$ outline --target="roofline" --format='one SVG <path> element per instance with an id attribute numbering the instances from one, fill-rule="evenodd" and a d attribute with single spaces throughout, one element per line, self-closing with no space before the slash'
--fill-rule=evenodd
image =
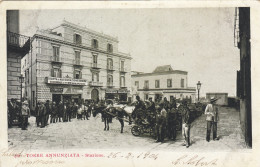
<path id="1" fill-rule="evenodd" d="M 105 54 L 110 55 L 121 57 L 126 59 L 130 59 L 130 60 L 132 59 L 131 55 L 126 56 L 121 54 L 107 52 L 102 50 L 96 49 L 94 48 L 81 45 L 77 45 L 71 42 L 61 40 L 57 39 L 42 35 L 38 34 L 34 34 L 33 39 L 34 40 L 36 38 L 47 40 L 60 43 L 67 45 L 70 45 L 71 46 L 80 48 L 89 50 L 93 52 L 97 52 L 101 53 L 100 52 Z"/>
<path id="2" fill-rule="evenodd" d="M 117 38 L 109 35 L 105 34 L 89 29 L 85 27 L 79 26 L 81 25 L 77 25 L 73 23 L 63 20 L 63 21 L 60 26 L 64 26 L 71 27 L 80 31 L 85 31 L 83 32 L 89 33 L 93 35 L 100 36 L 98 37 L 106 38 L 115 42 L 119 42 Z M 58 26 L 53 29 L 60 27 Z"/>
<path id="3" fill-rule="evenodd" d="M 134 74 L 130 76 L 132 77 L 138 77 L 149 76 L 160 75 L 175 74 L 182 74 L 186 75 L 189 73 L 187 71 L 175 70 L 171 71 L 169 71 L 159 72 L 153 73 L 155 72 L 151 73 L 147 73 L 139 74 Z"/>

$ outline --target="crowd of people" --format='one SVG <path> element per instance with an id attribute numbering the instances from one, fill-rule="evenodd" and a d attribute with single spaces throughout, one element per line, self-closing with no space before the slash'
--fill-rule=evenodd
<path id="1" fill-rule="evenodd" d="M 148 104 L 141 100 L 139 96 L 136 96 L 135 108 L 131 115 L 134 120 L 138 123 L 147 124 L 154 124 L 156 133 L 156 142 L 163 142 L 166 136 L 171 140 L 176 140 L 176 122 L 181 118 L 182 134 L 184 141 L 183 146 L 189 147 L 190 145 L 191 112 L 187 104 L 188 103 L 185 99 L 182 103 L 183 106 L 181 111 L 177 109 L 177 104 L 175 98 L 168 101 L 166 97 L 155 102 L 153 102 L 152 98 L 149 98 L 149 104 Z M 43 128 L 50 124 L 58 122 L 71 122 L 71 119 L 76 118 L 79 120 L 88 120 L 91 114 L 91 110 L 93 105 L 99 105 L 99 106 L 106 105 L 105 102 L 99 101 L 101 102 L 97 104 L 93 101 L 84 100 L 86 101 L 80 100 L 78 103 L 74 101 L 70 100 L 60 101 L 57 104 L 55 101 L 51 102 L 48 100 L 45 102 L 38 102 L 35 110 L 35 114 L 37 127 Z M 11 126 L 14 124 L 13 120 L 19 119 L 22 130 L 26 130 L 28 125 L 28 119 L 31 115 L 27 100 L 21 103 L 12 98 L 8 103 L 8 125 Z M 208 104 L 205 110 L 206 119 L 207 123 L 207 132 L 206 139 L 209 143 L 210 139 L 210 134 L 213 126 L 213 139 L 218 141 L 217 134 L 217 123 L 219 119 L 218 114 L 218 109 L 214 103 L 218 100 L 213 97 L 210 100 L 210 104 Z M 109 102 L 105 110 L 107 110 L 112 106 Z M 180 113 L 181 117 L 178 117 Z"/>
<path id="2" fill-rule="evenodd" d="M 65 102 L 60 101 L 56 103 L 55 101 L 51 102 L 48 99 L 46 102 L 38 101 L 34 113 L 34 114 L 36 118 L 36 123 L 37 127 L 39 127 L 43 128 L 52 123 L 63 122 L 71 122 L 71 119 L 76 118 L 79 120 L 89 120 L 89 118 L 91 114 L 91 110 L 90 106 L 94 104 L 94 102 L 92 101 L 88 101 L 86 100 L 85 102 L 82 100 L 77 103 L 77 102 L 69 100 L 63 101 Z M 28 125 L 28 119 L 31 115 L 31 112 L 29 108 L 27 100 L 24 100 L 21 105 L 16 99 L 11 99 L 8 103 L 8 124 L 10 128 L 14 123 L 15 119 L 20 125 L 22 129 L 22 130 L 26 130 Z"/>

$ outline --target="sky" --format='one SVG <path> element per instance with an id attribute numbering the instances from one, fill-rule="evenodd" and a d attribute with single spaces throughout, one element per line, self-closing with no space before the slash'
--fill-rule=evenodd
<path id="1" fill-rule="evenodd" d="M 20 34 L 32 36 L 36 32 L 37 28 L 42 29 L 52 28 L 58 25 L 64 19 L 68 21 L 118 38 L 119 42 L 118 48 L 120 52 L 129 53 L 133 59 L 131 63 L 132 71 L 151 72 L 158 66 L 163 65 L 171 65 L 174 70 L 183 70 L 188 72 L 188 87 L 195 87 L 199 80 L 202 84 L 200 93 L 203 97 L 208 92 L 224 92 L 232 96 L 236 96 L 236 71 L 239 70 L 239 49 L 234 46 L 234 18 L 235 8 L 182 8 L 172 9 L 96 9 L 74 10 L 20 10 Z"/>

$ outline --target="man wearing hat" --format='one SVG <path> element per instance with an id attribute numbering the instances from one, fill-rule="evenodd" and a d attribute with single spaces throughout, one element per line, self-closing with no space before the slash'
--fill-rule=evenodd
<path id="1" fill-rule="evenodd" d="M 218 113 L 218 109 L 215 104 L 215 103 L 218 99 L 214 97 L 211 97 L 210 102 L 211 103 L 207 105 L 205 111 L 206 118 L 207 124 L 207 132 L 206 139 L 209 143 L 210 139 L 211 128 L 213 125 L 213 140 L 218 140 L 217 135 L 217 123 L 219 119 Z"/>
<path id="2" fill-rule="evenodd" d="M 28 121 L 28 117 L 30 117 L 30 110 L 28 106 L 28 102 L 26 101 L 22 103 L 21 113 L 22 119 L 22 130 L 26 130 L 27 129 Z"/>

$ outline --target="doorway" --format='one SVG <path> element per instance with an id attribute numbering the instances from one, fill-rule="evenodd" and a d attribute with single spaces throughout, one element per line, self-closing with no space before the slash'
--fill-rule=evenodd
<path id="1" fill-rule="evenodd" d="M 97 89 L 93 89 L 91 92 L 91 99 L 95 101 L 96 102 L 98 102 L 99 98 L 99 91 Z"/>

